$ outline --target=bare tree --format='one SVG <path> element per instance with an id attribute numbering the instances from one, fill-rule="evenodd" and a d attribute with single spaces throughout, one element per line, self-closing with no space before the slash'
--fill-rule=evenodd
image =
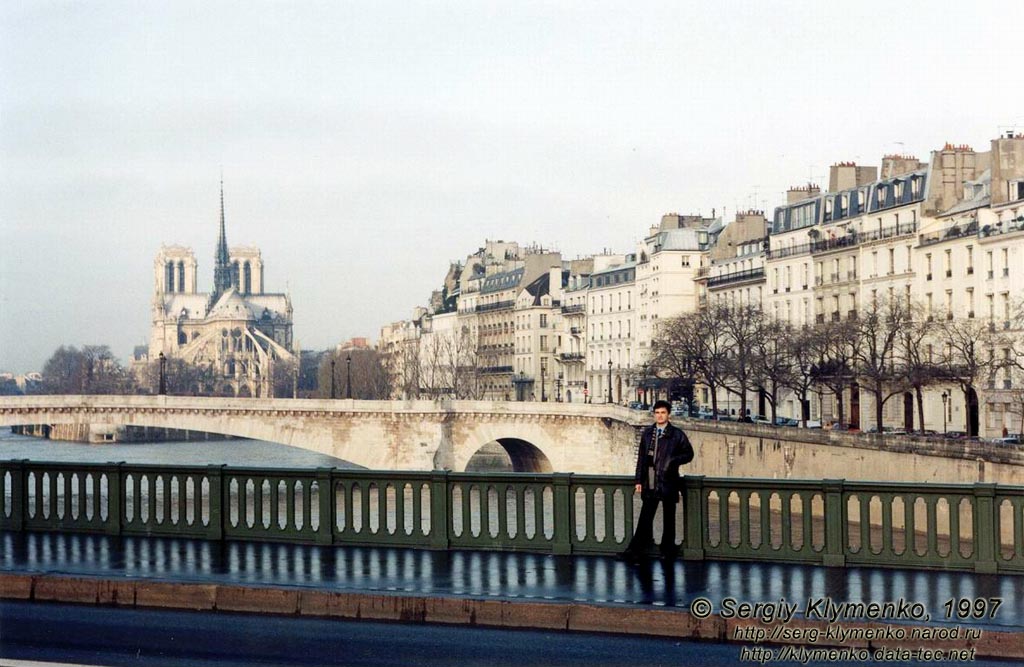
<path id="1" fill-rule="evenodd" d="M 852 385 L 855 378 L 854 369 L 855 353 L 859 331 L 854 321 L 846 320 L 838 322 L 830 322 L 818 325 L 816 334 L 820 339 L 819 344 L 814 348 L 818 354 L 818 359 L 815 365 L 815 384 L 828 389 L 835 396 L 839 423 L 846 423 L 845 408 L 843 401 L 843 394 L 846 388 Z"/>
<path id="2" fill-rule="evenodd" d="M 60 346 L 45 363 L 42 374 L 44 379 L 44 392 L 49 393 L 104 394 L 131 393 L 135 390 L 134 379 L 113 355 L 107 345 L 85 345 L 80 351 L 72 346 Z"/>
<path id="3" fill-rule="evenodd" d="M 889 398 L 904 391 L 906 384 L 898 371 L 895 357 L 901 330 L 909 325 L 909 310 L 904 299 L 892 297 L 882 301 L 873 301 L 869 307 L 855 322 L 857 333 L 857 343 L 853 348 L 853 362 L 858 381 L 874 398 L 874 408 L 877 433 L 883 433 L 883 408 Z"/>
<path id="4" fill-rule="evenodd" d="M 792 328 L 785 322 L 764 319 L 761 328 L 761 335 L 756 338 L 753 346 L 755 365 L 754 373 L 758 387 L 767 397 L 771 406 L 771 420 L 775 425 L 778 415 L 778 397 L 780 389 L 792 385 L 791 377 L 794 372 L 793 368 L 794 362 L 788 342 L 793 336 Z"/>
<path id="5" fill-rule="evenodd" d="M 946 380 L 957 383 L 964 395 L 966 409 L 964 429 L 968 436 L 977 436 L 979 429 L 979 400 L 977 390 L 979 384 L 994 376 L 1002 362 L 995 356 L 994 350 L 1002 346 L 1003 338 L 982 320 L 974 318 L 955 318 L 948 315 L 938 328 L 938 338 L 943 348 L 940 364 L 941 374 Z"/>
<path id="6" fill-rule="evenodd" d="M 391 393 L 391 379 L 382 356 L 375 349 L 354 349 L 328 352 L 322 356 L 319 367 L 317 397 L 329 398 L 331 394 L 331 376 L 333 359 L 335 398 L 345 398 L 347 389 L 350 382 L 352 398 L 364 400 L 383 400 L 389 398 Z"/>
<path id="7" fill-rule="evenodd" d="M 925 429 L 923 392 L 924 388 L 935 383 L 941 375 L 940 369 L 933 356 L 933 348 L 931 342 L 937 333 L 937 325 L 921 305 L 916 303 L 910 305 L 909 316 L 898 333 L 897 346 L 897 355 L 901 373 L 908 387 L 913 389 L 917 405 L 919 430 Z"/>
<path id="8" fill-rule="evenodd" d="M 724 386 L 727 391 L 738 396 L 740 401 L 740 419 L 745 418 L 748 413 L 747 404 L 749 391 L 753 389 L 756 383 L 755 379 L 760 369 L 760 363 L 757 357 L 758 341 L 764 334 L 765 317 L 760 309 L 750 305 L 723 305 L 712 307 L 714 317 L 720 324 L 720 329 L 727 339 L 729 352 L 726 364 L 726 375 L 728 379 Z"/>
<path id="9" fill-rule="evenodd" d="M 709 388 L 714 414 L 717 415 L 717 390 L 724 387 L 728 377 L 728 361 L 729 347 L 728 336 L 722 332 L 717 310 L 708 309 L 665 320 L 659 325 L 652 347 L 651 370 L 655 376 L 682 378 L 692 377 Z"/>
<path id="10" fill-rule="evenodd" d="M 165 373 L 165 387 L 168 395 L 187 395 L 200 396 L 213 395 L 214 376 L 212 366 L 191 364 L 180 358 L 166 358 Z M 159 359 L 148 362 L 143 372 L 142 383 L 148 393 L 157 393 L 159 385 L 160 368 Z"/>
<path id="11" fill-rule="evenodd" d="M 785 341 L 786 353 L 790 364 L 788 373 L 783 376 L 784 380 L 783 384 L 794 392 L 800 402 L 800 420 L 805 429 L 807 424 L 809 396 L 818 376 L 818 363 L 825 355 L 826 340 L 819 329 L 805 326 L 796 329 L 791 329 Z"/>

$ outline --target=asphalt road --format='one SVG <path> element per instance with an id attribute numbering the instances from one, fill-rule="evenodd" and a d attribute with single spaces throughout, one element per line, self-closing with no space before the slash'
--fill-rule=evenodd
<path id="1" fill-rule="evenodd" d="M 672 666 L 740 664 L 740 645 L 562 632 L 522 631 L 448 626 L 350 621 L 226 613 L 131 609 L 7 601 L 0 603 L 0 666 L 8 659 L 111 666 L 130 665 L 195 667 L 213 665 L 364 665 L 371 666 L 500 665 Z M 1006 662 L 978 661 L 963 664 L 1004 666 Z"/>

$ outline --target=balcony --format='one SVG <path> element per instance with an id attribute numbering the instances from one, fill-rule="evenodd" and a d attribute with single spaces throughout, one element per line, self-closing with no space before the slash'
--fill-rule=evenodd
<path id="1" fill-rule="evenodd" d="M 833 311 L 831 314 L 831 321 L 833 322 L 837 322 L 841 321 L 840 312 L 838 311 Z"/>
<path id="2" fill-rule="evenodd" d="M 514 368 L 510 365 L 506 366 L 497 366 L 481 367 L 479 371 L 483 374 L 504 374 L 511 373 Z"/>
<path id="3" fill-rule="evenodd" d="M 510 309 L 514 307 L 514 300 L 508 300 L 507 301 L 495 302 L 496 303 L 476 305 L 475 312 L 491 312 L 506 309 Z"/>
<path id="4" fill-rule="evenodd" d="M 972 266 L 968 266 L 966 270 L 967 275 L 973 275 L 974 273 L 974 267 Z"/>
<path id="5" fill-rule="evenodd" d="M 824 284 L 824 280 L 823 276 L 816 276 L 815 279 L 815 286 L 821 286 Z"/>
<path id="6" fill-rule="evenodd" d="M 854 321 L 858 319 L 858 311 L 854 309 L 848 311 L 847 319 L 851 321 Z"/>
<path id="7" fill-rule="evenodd" d="M 824 314 L 817 314 L 816 317 L 816 323 L 821 324 L 825 323 L 825 318 Z"/>
<path id="8" fill-rule="evenodd" d="M 952 269 L 948 269 L 945 271 L 945 275 L 947 278 L 951 278 L 952 276 Z"/>
<path id="9" fill-rule="evenodd" d="M 580 327 L 570 327 L 570 334 L 575 335 L 582 335 L 584 330 Z"/>
<path id="10" fill-rule="evenodd" d="M 560 353 L 559 356 L 560 361 L 568 363 L 571 362 L 577 362 L 582 363 L 584 360 L 584 354 L 580 353 Z"/>
<path id="11" fill-rule="evenodd" d="M 580 304 L 581 305 L 570 305 L 561 307 L 561 312 L 565 314 L 585 313 L 585 306 Z"/>
<path id="12" fill-rule="evenodd" d="M 974 235 L 978 233 L 978 225 L 976 221 L 964 226 L 955 225 L 947 229 L 919 236 L 919 245 L 923 247 L 935 244 L 944 241 Z"/>
<path id="13" fill-rule="evenodd" d="M 838 273 L 834 273 L 830 274 L 830 280 L 832 283 L 836 283 L 840 281 L 840 274 Z"/>
<path id="14" fill-rule="evenodd" d="M 703 267 L 698 268 L 694 278 L 699 279 L 704 278 L 709 276 L 711 266 L 703 266 Z"/>
<path id="15" fill-rule="evenodd" d="M 809 243 L 789 247 L 776 249 L 769 249 L 766 253 L 766 257 L 769 259 L 780 259 L 782 258 L 807 254 L 811 252 L 811 244 Z"/>
<path id="16" fill-rule="evenodd" d="M 724 274 L 710 277 L 708 281 L 708 287 L 712 287 L 739 282 L 764 279 L 765 271 L 762 266 L 757 268 Z"/>
<path id="17" fill-rule="evenodd" d="M 857 278 L 857 272 L 854 270 L 852 270 L 847 272 L 847 280 L 851 281 L 855 281 Z"/>

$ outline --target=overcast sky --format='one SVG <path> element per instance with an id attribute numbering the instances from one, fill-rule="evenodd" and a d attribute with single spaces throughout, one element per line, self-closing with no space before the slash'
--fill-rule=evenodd
<path id="1" fill-rule="evenodd" d="M 295 309 L 295 335 L 304 349 L 321 349 L 353 336 L 378 337 L 380 325 L 409 316 L 439 286 L 450 260 L 462 259 L 489 238 L 543 243 L 571 258 L 603 249 L 628 252 L 662 213 L 774 207 L 787 186 L 825 177 L 829 165 L 842 159 L 877 165 L 883 152 L 908 152 L 923 158 L 947 141 L 984 148 L 1004 125 L 1024 131 L 1024 87 L 1019 83 L 1024 2 L 778 2 L 556 3 L 386 2 L 361 3 L 0 2 L 0 371 L 38 370 L 58 345 L 109 344 L 122 361 L 148 339 L 155 255 L 161 243 L 190 245 L 200 263 L 200 290 L 211 290 L 221 170 L 224 174 L 228 242 L 262 248 L 268 291 L 290 291 Z"/>

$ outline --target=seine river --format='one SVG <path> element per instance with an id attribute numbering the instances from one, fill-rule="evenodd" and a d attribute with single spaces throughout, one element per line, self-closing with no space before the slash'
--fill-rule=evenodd
<path id="1" fill-rule="evenodd" d="M 93 444 L 51 440 L 14 434 L 7 428 L 0 428 L 0 460 L 25 459 L 40 461 L 54 461 L 96 463 L 114 462 L 179 465 L 197 465 L 220 464 L 235 466 L 254 466 L 284 468 L 292 467 L 299 468 L 332 467 L 354 469 L 360 466 L 333 457 L 273 442 L 248 439 L 181 442 Z"/>

